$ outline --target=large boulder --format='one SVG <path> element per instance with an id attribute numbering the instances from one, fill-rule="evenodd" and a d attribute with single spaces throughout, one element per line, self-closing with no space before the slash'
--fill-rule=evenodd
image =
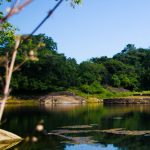
<path id="1" fill-rule="evenodd" d="M 40 103 L 49 104 L 79 104 L 86 103 L 86 100 L 82 97 L 78 96 L 73 93 L 69 92 L 65 92 L 65 91 L 63 92 L 57 92 L 46 95 L 41 97 L 40 99 Z"/>

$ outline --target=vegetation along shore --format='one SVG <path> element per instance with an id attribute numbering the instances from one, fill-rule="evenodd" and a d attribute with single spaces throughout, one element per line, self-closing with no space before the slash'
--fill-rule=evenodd
<path id="1" fill-rule="evenodd" d="M 129 44 L 118 53 L 111 58 L 105 56 L 92 58 L 88 60 L 84 61 L 79 64 L 74 58 L 68 58 L 63 54 L 58 52 L 57 45 L 52 38 L 47 36 L 43 34 L 38 35 L 32 35 L 28 42 L 25 42 L 20 45 L 18 53 L 16 60 L 16 65 L 21 63 L 25 61 L 21 68 L 16 67 L 11 82 L 11 95 L 14 95 L 14 97 L 18 97 L 18 95 L 26 95 L 30 96 L 30 100 L 33 95 L 44 95 L 48 93 L 64 91 L 69 91 L 88 100 L 94 98 L 103 99 L 108 98 L 119 97 L 132 96 L 135 92 L 139 92 L 146 91 L 150 89 L 150 80 L 149 76 L 150 72 L 149 66 L 150 66 L 150 48 L 136 48 L 133 44 Z M 3 90 L 3 81 L 5 78 L 5 74 L 3 74 L 5 60 L 5 56 L 3 52 L 6 47 L 9 47 L 13 44 L 14 35 L 12 33 L 7 41 L 7 45 L 4 47 L 0 47 L 0 55 L 1 53 L 0 66 L 1 79 L 0 86 L 2 92 Z M 27 51 L 33 47 L 39 44 L 39 41 L 41 41 L 40 46 L 32 52 L 32 56 L 30 55 L 32 51 Z M 6 28 L 10 30 L 14 29 L 13 25 L 8 24 Z M 24 57 L 25 50 L 29 56 Z M 26 37 L 24 34 L 24 38 Z"/>
<path id="2" fill-rule="evenodd" d="M 97 94 L 90 94 L 84 93 L 77 91 L 73 90 L 69 91 L 65 91 L 55 92 L 39 95 L 20 95 L 10 96 L 7 102 L 7 104 L 26 105 L 30 105 L 49 104 L 84 104 L 93 103 L 112 104 L 150 104 L 150 94 L 147 93 L 149 92 L 135 92 L 118 92 L 119 89 L 114 89 L 118 91 L 115 93 L 114 91 L 113 94 L 110 96 L 105 96 Z"/>

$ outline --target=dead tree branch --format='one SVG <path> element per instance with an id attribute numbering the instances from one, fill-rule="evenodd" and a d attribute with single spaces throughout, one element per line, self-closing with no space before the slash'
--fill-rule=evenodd
<path id="1" fill-rule="evenodd" d="M 24 60 L 13 69 L 13 73 L 14 72 L 20 69 L 22 65 L 24 65 L 26 63 L 27 59 Z"/>
<path id="2" fill-rule="evenodd" d="M 14 4 L 7 15 L 3 18 L 0 20 L 0 24 L 1 24 L 11 17 L 12 16 L 18 13 L 24 8 L 32 2 L 34 0 L 26 0 L 23 4 L 18 6 L 19 7 L 16 6 L 18 2 L 18 0 L 16 0 Z"/>
<path id="3" fill-rule="evenodd" d="M 18 36 L 17 35 L 16 40 L 12 56 L 11 62 L 9 68 L 8 74 L 6 78 L 7 78 L 4 89 L 4 91 L 3 96 L 4 94 L 1 105 L 0 106 L 0 123 L 1 121 L 4 110 L 6 102 L 6 101 L 8 98 L 9 93 L 10 89 L 10 83 L 12 75 L 15 62 L 18 48 L 20 43 L 20 36 Z"/>
<path id="4" fill-rule="evenodd" d="M 63 1 L 64 0 L 60 0 L 53 8 L 54 9 L 49 10 L 48 14 L 47 14 L 43 20 L 38 24 L 40 25 L 37 25 L 37 26 L 30 34 L 26 39 L 28 39 L 41 27 L 46 21 L 54 12 L 59 6 Z"/>

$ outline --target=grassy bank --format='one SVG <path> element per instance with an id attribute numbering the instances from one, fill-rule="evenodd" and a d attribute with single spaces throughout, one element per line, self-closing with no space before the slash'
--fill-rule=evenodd
<path id="1" fill-rule="evenodd" d="M 7 104 L 12 104 L 25 105 L 38 105 L 39 103 L 39 101 L 37 100 L 29 100 L 15 99 L 9 99 L 7 102 Z"/>
<path id="2" fill-rule="evenodd" d="M 84 92 L 79 89 L 71 88 L 73 89 L 68 89 L 68 91 L 75 93 L 75 94 L 85 98 L 88 100 L 89 99 L 96 98 L 101 99 L 110 98 L 125 97 L 133 96 L 134 92 L 128 91 L 124 91 L 122 90 L 118 91 L 117 87 L 115 90 L 114 88 L 112 89 L 103 88 L 103 90 L 101 92 L 97 93 L 90 93 L 90 92 L 88 93 Z"/>
<path id="3" fill-rule="evenodd" d="M 39 103 L 40 102 L 36 99 L 22 99 L 12 96 L 10 96 L 6 103 L 6 104 L 10 104 L 21 105 L 38 105 Z M 0 102 L 1 104 L 1 99 Z"/>

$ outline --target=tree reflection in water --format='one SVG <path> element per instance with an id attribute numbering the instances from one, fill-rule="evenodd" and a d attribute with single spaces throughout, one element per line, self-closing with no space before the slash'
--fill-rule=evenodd
<path id="1" fill-rule="evenodd" d="M 23 142 L 16 146 L 15 148 L 19 150 L 45 150 L 49 149 L 56 150 L 68 150 L 70 147 L 70 150 L 78 150 L 84 146 L 87 150 L 93 148 L 98 147 L 98 149 L 103 149 L 107 150 L 111 147 L 111 150 L 131 150 L 136 149 L 149 150 L 150 144 L 149 142 L 150 138 L 149 136 L 123 136 L 107 134 L 98 133 L 78 134 L 72 134 L 66 136 L 77 137 L 91 137 L 90 139 L 98 143 L 89 144 L 83 143 L 86 145 L 80 144 L 76 145 L 67 140 L 62 137 L 51 135 L 46 135 L 53 130 L 58 129 L 64 126 L 81 125 L 93 125 L 95 129 L 125 128 L 128 130 L 150 130 L 150 107 L 145 105 L 141 106 L 136 105 L 132 106 L 114 106 L 92 105 L 80 105 L 71 107 L 67 106 L 67 108 L 59 106 L 59 109 L 57 106 L 49 107 L 32 106 L 24 107 L 7 107 L 4 118 L 7 120 L 1 126 L 2 128 L 12 132 L 25 138 Z M 40 124 L 41 122 L 45 129 L 41 132 L 36 131 L 37 124 Z M 37 139 L 33 143 L 32 138 L 37 136 Z M 11 150 L 15 150 L 12 147 Z"/>

